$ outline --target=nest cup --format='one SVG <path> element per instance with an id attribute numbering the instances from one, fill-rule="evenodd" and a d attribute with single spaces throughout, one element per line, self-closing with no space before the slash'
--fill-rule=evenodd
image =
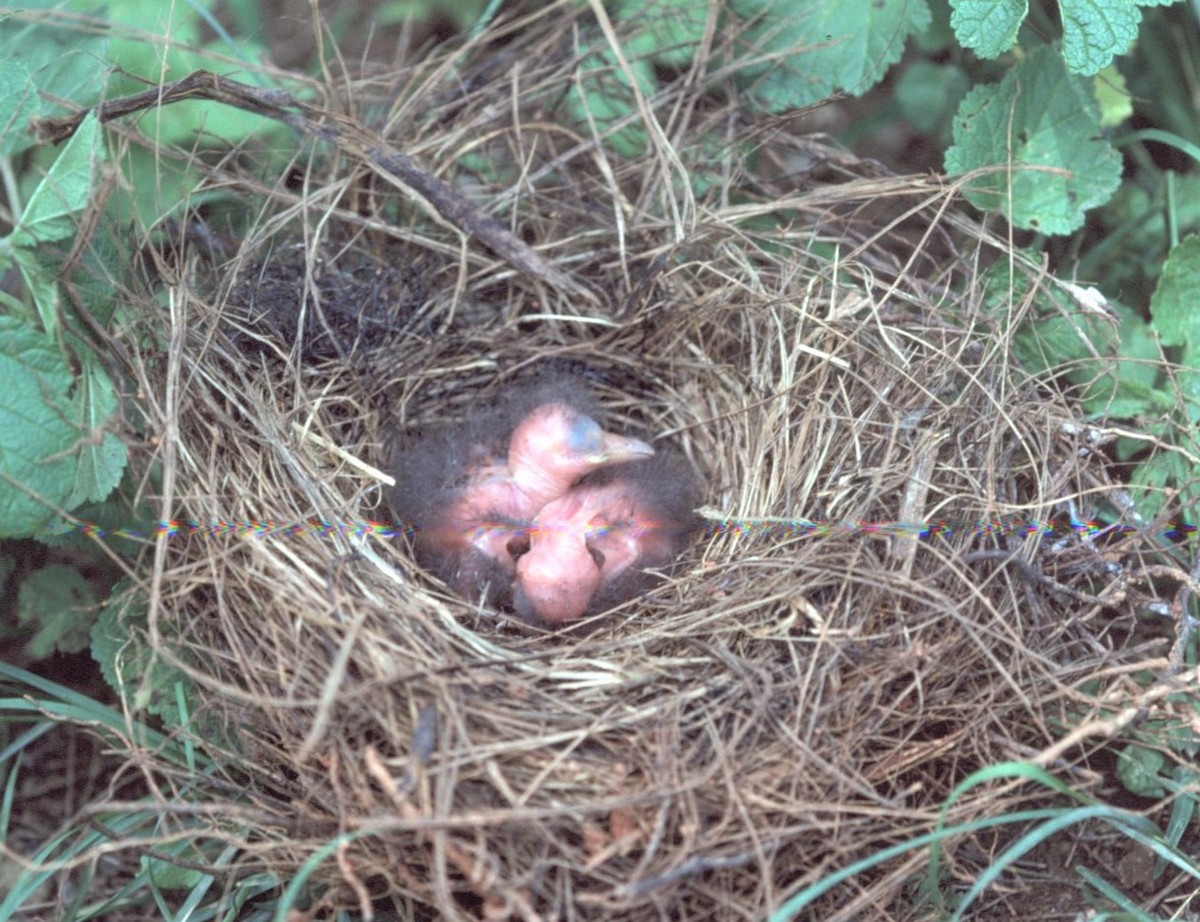
<path id="1" fill-rule="evenodd" d="M 971 769 L 1049 745 L 1064 677 L 1097 657 L 1063 599 L 995 564 L 969 562 L 977 550 L 1034 548 L 1038 540 L 971 527 L 1007 514 L 1048 521 L 1066 495 L 1108 489 L 1103 472 L 1067 433 L 1068 409 L 1014 370 L 976 268 L 1002 248 L 943 207 L 954 192 L 923 181 L 883 178 L 853 160 L 804 187 L 765 178 L 752 207 L 713 203 L 672 226 L 663 162 L 652 153 L 613 172 L 579 156 L 558 165 L 569 180 L 529 194 L 514 213 L 595 296 L 590 302 L 526 276 L 479 249 L 455 250 L 448 231 L 387 231 L 295 199 L 280 235 L 320 224 L 294 283 L 301 310 L 330 312 L 340 289 L 313 284 L 350 258 L 381 273 L 419 265 L 420 286 L 391 275 L 380 334 L 330 332 L 328 350 L 304 323 L 264 329 L 242 282 L 284 247 L 252 238 L 222 287 L 179 281 L 170 300 L 171 362 L 140 369 L 146 391 L 155 395 L 172 516 L 258 525 L 160 542 L 147 637 L 198 698 L 197 719 L 236 786 L 213 786 L 214 833 L 240 845 L 245 866 L 306 878 L 325 904 L 367 912 L 385 898 L 408 904 L 414 918 L 761 918 L 792 894 L 856 860 L 929 831 L 949 790 Z M 566 364 L 594 390 L 604 425 L 681 451 L 703 475 L 705 524 L 671 576 L 585 633 L 545 632 L 449 593 L 414 562 L 404 539 L 361 524 L 385 523 L 383 447 L 392 428 L 458 419 L 521 373 L 546 362 Z M 890 905 L 920 862 L 901 856 L 819 898 L 821 919 L 852 919 Z M 440 126 L 446 143 L 486 126 L 515 151 L 531 150 L 527 129 L 490 111 L 482 127 L 482 97 Z M 957 801 L 960 818 L 990 816 L 1007 806 L 975 791 Z M 943 523 L 930 534 L 871 528 L 871 524 Z M 781 151 L 811 143 L 780 130 L 773 143 Z M 530 90 L 518 104 L 543 117 L 544 99 Z M 623 226 L 602 218 L 640 202 Z M 481 94 L 507 100 L 507 77 Z"/>

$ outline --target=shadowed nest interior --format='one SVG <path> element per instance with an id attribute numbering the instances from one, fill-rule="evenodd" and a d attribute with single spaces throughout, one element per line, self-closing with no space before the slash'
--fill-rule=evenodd
<path id="1" fill-rule="evenodd" d="M 1080 536 L 975 526 L 1089 516 L 1111 491 L 1104 465 L 1063 400 L 1013 366 L 1006 336 L 1031 284 L 1054 284 L 1017 260 L 1011 291 L 984 288 L 984 266 L 1009 263 L 1009 247 L 955 213 L 955 190 L 931 178 L 893 177 L 782 124 L 715 153 L 690 140 L 736 110 L 719 86 L 680 84 L 655 105 L 645 156 L 617 159 L 561 110 L 576 58 L 545 19 L 462 52 L 345 88 L 389 141 L 471 198 L 580 285 L 568 292 L 512 267 L 416 201 L 370 162 L 306 158 L 308 196 L 282 184 L 267 193 L 265 216 L 231 264 L 175 274 L 164 324 L 170 358 L 140 363 L 170 517 L 263 526 L 199 531 L 157 543 L 145 638 L 195 692 L 195 719 L 225 760 L 208 796 L 211 836 L 239 843 L 241 864 L 291 877 L 325 847 L 308 880 L 329 904 L 364 910 L 384 895 L 408 901 L 414 918 L 761 918 L 794 893 L 858 859 L 929 832 L 950 789 L 974 768 L 1021 757 L 1072 770 L 1078 787 L 1099 783 L 1086 745 L 1054 746 L 1089 714 L 1073 697 L 1082 678 L 1132 668 L 1130 602 L 1097 603 L 1110 578 Z M 355 525 L 385 521 L 383 446 L 393 427 L 459 418 L 524 372 L 549 362 L 573 370 L 596 392 L 605 425 L 682 451 L 705 476 L 704 529 L 671 577 L 587 630 L 547 633 L 452 595 L 414 564 L 406 539 Z M 821 919 L 900 918 L 923 851 L 898 856 L 831 889 L 814 903 Z M 958 822 L 1012 809 L 1021 792 L 980 786 L 955 802 Z M 983 836 L 951 854 L 950 874 L 971 878 L 996 842 Z M 869 527 L 887 523 L 941 523 L 924 535 Z M 701 199 L 688 177 L 723 177 Z M 602 33 L 581 13 L 579 34 L 600 45 Z M 327 523 L 280 531 L 267 523 Z M 1133 560 L 1138 538 L 1114 551 Z"/>

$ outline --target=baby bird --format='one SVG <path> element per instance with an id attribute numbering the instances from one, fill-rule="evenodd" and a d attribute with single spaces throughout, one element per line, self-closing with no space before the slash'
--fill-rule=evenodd
<path id="1" fill-rule="evenodd" d="M 545 505 L 536 516 L 529 534 L 529 551 L 517 559 L 514 605 L 523 618 L 555 625 L 610 607 L 638 594 L 653 581 L 644 568 L 665 568 L 673 563 L 697 523 L 692 510 L 699 498 L 696 477 L 680 458 L 665 457 L 609 467 L 587 478 L 564 496 Z"/>
<path id="2" fill-rule="evenodd" d="M 462 428 L 415 437 L 392 454 L 397 484 L 387 497 L 396 515 L 415 528 L 414 549 L 418 558 L 461 594 L 503 602 L 515 573 L 515 556 L 527 546 L 529 523 L 540 508 L 566 493 L 580 479 L 603 466 L 651 456 L 654 450 L 644 442 L 606 432 L 573 399 L 568 387 L 557 400 L 546 401 L 544 389 L 539 391 L 541 402 L 524 411 L 506 439 L 485 433 L 487 426 L 476 421 Z"/>

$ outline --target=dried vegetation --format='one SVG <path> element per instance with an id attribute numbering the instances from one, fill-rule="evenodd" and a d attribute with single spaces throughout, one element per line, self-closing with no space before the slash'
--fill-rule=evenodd
<path id="1" fill-rule="evenodd" d="M 220 528 L 160 539 L 138 598 L 150 600 L 146 641 L 194 682 L 200 719 L 227 748 L 226 774 L 202 806 L 214 833 L 242 844 L 241 868 L 267 867 L 289 880 L 317 850 L 347 836 L 311 874 L 330 904 L 366 910 L 378 896 L 407 900 L 415 918 L 759 919 L 790 895 L 853 861 L 931 830 L 947 792 L 975 767 L 1027 757 L 1095 786 L 1086 731 L 1069 747 L 1055 742 L 1093 717 L 1078 686 L 1100 674 L 1120 692 L 1121 674 L 1165 656 L 1164 644 L 1134 646 L 1135 598 L 1114 593 L 1149 541 L 978 527 L 985 522 L 1063 522 L 1114 502 L 1105 463 L 1060 397 L 1013 366 L 1006 337 L 1024 303 L 982 288 L 983 269 L 997 262 L 1040 284 L 1054 284 L 961 214 L 953 186 L 933 177 L 895 177 L 805 134 L 805 120 L 755 124 L 720 84 L 681 75 L 660 98 L 641 101 L 648 153 L 621 160 L 563 110 L 575 73 L 574 48 L 606 41 L 592 19 L 557 8 L 410 67 L 327 83 L 306 116 L 366 142 L 353 149 L 310 135 L 291 176 L 265 187 L 250 162 L 213 169 L 208 187 L 262 195 L 262 218 L 229 262 L 196 258 L 169 273 L 169 311 L 146 306 L 144 324 L 170 343 L 167 354 L 132 361 L 156 439 L 142 461 L 162 465 L 165 510 L 172 518 L 261 524 L 258 532 Z M 551 361 L 581 370 L 595 389 L 611 425 L 681 449 L 706 476 L 706 529 L 671 580 L 588 629 L 548 634 L 448 594 L 413 564 L 405 541 L 353 525 L 383 518 L 381 448 L 390 427 L 458 416 L 531 366 Z M 816 905 L 822 920 L 906 918 L 920 851 L 832 888 Z M 410 192 L 388 166 L 395 151 L 444 181 L 571 282 L 480 247 L 471 221 Z M 1013 810 L 1021 791 L 981 786 L 956 803 L 957 822 Z M 951 874 L 972 877 L 995 841 L 955 851 Z M 868 526 L 894 522 L 941 524 L 927 535 Z M 266 523 L 331 523 L 273 532 Z M 728 144 L 699 143 L 723 125 Z"/>

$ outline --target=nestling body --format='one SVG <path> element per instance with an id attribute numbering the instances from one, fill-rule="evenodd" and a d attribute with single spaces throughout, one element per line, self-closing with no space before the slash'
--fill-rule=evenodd
<path id="1" fill-rule="evenodd" d="M 461 428 L 410 437 L 394 449 L 392 465 L 398 483 L 387 498 L 398 516 L 415 527 L 414 548 L 419 559 L 465 596 L 504 600 L 516 571 L 516 555 L 526 548 L 529 523 L 542 507 L 564 495 L 581 478 L 603 466 L 651 456 L 654 450 L 642 441 L 605 432 L 582 408 L 587 402 L 562 386 L 553 389 L 558 400 L 546 400 L 545 388 L 534 391 L 539 401 L 528 408 L 529 394 L 509 435 L 497 438 L 493 431 L 514 417 L 512 405 L 485 422 L 475 421 Z"/>
<path id="2" fill-rule="evenodd" d="M 583 481 L 562 497 L 543 506 L 534 518 L 527 552 L 517 560 L 514 600 L 518 613 L 529 619 L 554 624 L 573 620 L 633 597 L 649 584 L 644 570 L 669 567 L 682 549 L 695 524 L 693 511 L 698 492 L 695 477 L 682 460 L 669 457 L 609 467 Z"/>

